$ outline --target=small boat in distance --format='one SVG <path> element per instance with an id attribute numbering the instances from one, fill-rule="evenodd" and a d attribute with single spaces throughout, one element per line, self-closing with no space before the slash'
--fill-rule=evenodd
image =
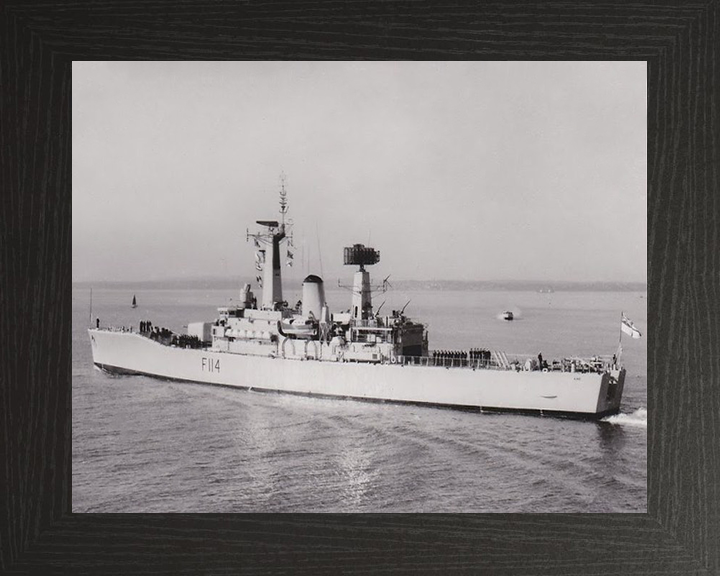
<path id="1" fill-rule="evenodd" d="M 133 298 L 131 307 L 133 308 L 137 308 L 137 303 L 135 295 L 133 295 Z"/>
<path id="2" fill-rule="evenodd" d="M 514 317 L 513 312 L 509 311 L 505 311 L 502 313 L 502 317 L 504 320 L 511 321 L 515 318 Z"/>

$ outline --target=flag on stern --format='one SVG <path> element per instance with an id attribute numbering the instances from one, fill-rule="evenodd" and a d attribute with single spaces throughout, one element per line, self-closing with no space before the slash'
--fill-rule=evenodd
<path id="1" fill-rule="evenodd" d="M 623 313 L 621 323 L 621 328 L 622 332 L 626 333 L 634 339 L 641 338 L 642 334 L 634 325 L 632 321 Z"/>

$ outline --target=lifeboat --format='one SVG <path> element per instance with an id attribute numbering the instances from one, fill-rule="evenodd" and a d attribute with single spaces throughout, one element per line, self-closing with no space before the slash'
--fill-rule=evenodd
<path id="1" fill-rule="evenodd" d="M 302 319 L 294 318 L 288 321 L 278 321 L 278 332 L 283 336 L 304 339 L 313 339 L 317 338 L 317 324 L 311 320 L 307 319 Z"/>

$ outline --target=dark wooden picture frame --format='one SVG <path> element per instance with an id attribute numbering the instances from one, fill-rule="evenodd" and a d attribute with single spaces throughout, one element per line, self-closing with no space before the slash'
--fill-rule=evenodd
<path id="1" fill-rule="evenodd" d="M 720 141 L 720 12 L 717 0 L 679 3 L 649 2 L 438 3 L 263 3 L 236 0 L 61 3 L 39 4 L 12 0 L 0 5 L 0 239 L 0 387 L 0 573 L 126 574 L 382 573 L 607 574 L 720 574 L 720 288 Z M 648 64 L 648 273 L 649 279 L 648 514 L 504 515 L 98 515 L 71 513 L 71 180 L 71 73 L 73 60 L 152 59 L 310 59 L 645 60 Z"/>

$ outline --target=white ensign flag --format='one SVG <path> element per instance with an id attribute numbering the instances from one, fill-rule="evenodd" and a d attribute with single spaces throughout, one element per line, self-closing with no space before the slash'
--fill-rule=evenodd
<path id="1" fill-rule="evenodd" d="M 626 333 L 634 339 L 641 338 L 642 334 L 634 325 L 632 321 L 623 314 L 622 316 L 621 327 L 622 332 Z"/>

